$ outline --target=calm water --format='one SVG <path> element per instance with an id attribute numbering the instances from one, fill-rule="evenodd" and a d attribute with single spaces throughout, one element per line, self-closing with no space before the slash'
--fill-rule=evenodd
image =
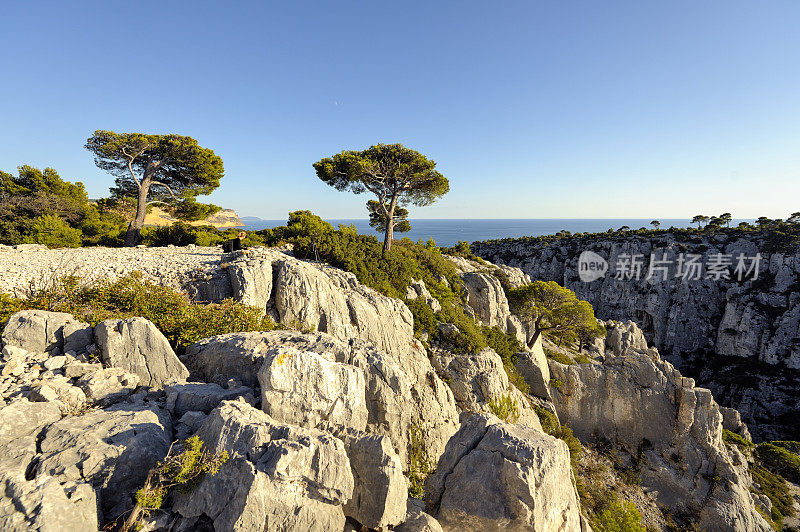
<path id="1" fill-rule="evenodd" d="M 395 233 L 395 238 L 406 236 L 414 240 L 433 238 L 439 246 L 451 246 L 462 240 L 469 242 L 499 238 L 513 238 L 525 236 L 538 236 L 556 233 L 564 229 L 573 233 L 582 232 L 602 232 L 626 225 L 633 229 L 644 227 L 651 228 L 649 219 L 463 219 L 411 219 L 412 230 L 403 234 Z M 355 224 L 360 233 L 381 236 L 369 226 L 368 220 L 327 220 L 335 226 L 339 224 Z M 285 225 L 285 220 L 244 221 L 246 230 L 257 230 Z M 690 226 L 690 219 L 660 219 L 662 228 Z"/>

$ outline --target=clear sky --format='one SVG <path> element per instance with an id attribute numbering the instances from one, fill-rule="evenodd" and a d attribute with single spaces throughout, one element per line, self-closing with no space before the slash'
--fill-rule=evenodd
<path id="1" fill-rule="evenodd" d="M 310 209 L 327 218 L 365 218 L 366 197 L 334 191 L 316 178 L 311 163 L 344 149 L 361 149 L 378 142 L 401 142 L 433 158 L 451 183 L 451 192 L 434 206 L 411 209 L 416 218 L 676 218 L 729 211 L 737 218 L 784 217 L 800 208 L 800 1 L 555 1 L 251 2 L 95 2 L 4 2 L 0 19 L 0 169 L 12 171 L 20 164 L 55 167 L 65 179 L 84 181 L 92 198 L 106 194 L 112 178 L 96 168 L 83 143 L 95 129 L 188 134 L 223 157 L 227 176 L 210 200 L 246 215 L 283 219 L 290 210 Z"/>

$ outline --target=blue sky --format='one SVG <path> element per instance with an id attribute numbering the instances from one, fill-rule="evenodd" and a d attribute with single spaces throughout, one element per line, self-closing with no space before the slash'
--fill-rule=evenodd
<path id="1" fill-rule="evenodd" d="M 66 179 L 83 181 L 93 197 L 104 195 L 113 179 L 95 167 L 83 144 L 94 129 L 186 134 L 216 151 L 225 160 L 226 176 L 210 200 L 246 215 L 283 219 L 290 210 L 310 209 L 327 218 L 364 218 L 367 197 L 334 191 L 316 178 L 311 163 L 344 149 L 361 149 L 378 142 L 401 142 L 433 158 L 451 183 L 451 193 L 432 206 L 412 209 L 412 218 L 676 218 L 729 211 L 737 218 L 784 217 L 800 208 L 800 3 L 793 1 L 575 2 L 530 1 L 510 2 L 161 2 L 7 2 L 0 18 L 0 168 L 9 171 L 21 164 L 55 167 Z"/>

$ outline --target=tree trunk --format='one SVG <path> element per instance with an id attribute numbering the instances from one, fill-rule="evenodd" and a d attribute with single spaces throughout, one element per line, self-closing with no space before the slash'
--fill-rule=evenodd
<path id="1" fill-rule="evenodd" d="M 130 247 L 137 245 L 139 243 L 141 230 L 144 225 L 146 214 L 147 202 L 147 198 L 149 190 L 149 182 L 143 181 L 140 186 L 137 201 L 137 209 L 135 217 L 130 223 L 125 238 L 125 246 Z"/>
<path id="2" fill-rule="evenodd" d="M 538 328 L 535 328 L 534 332 L 531 338 L 528 342 L 528 348 L 531 349 L 533 348 L 536 342 L 539 338 L 541 334 L 542 330 Z"/>
<path id="3" fill-rule="evenodd" d="M 394 213 L 397 201 L 397 197 L 393 197 L 390 206 L 387 216 L 386 221 L 383 249 L 382 250 L 382 256 L 385 256 L 388 251 L 390 250 L 393 238 L 393 221 Z"/>

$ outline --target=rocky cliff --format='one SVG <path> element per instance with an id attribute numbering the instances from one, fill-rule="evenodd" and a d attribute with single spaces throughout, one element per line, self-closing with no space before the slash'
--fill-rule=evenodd
<path id="1" fill-rule="evenodd" d="M 709 234 L 664 233 L 653 237 L 614 235 L 595 235 L 556 239 L 517 239 L 473 244 L 473 251 L 488 260 L 520 268 L 533 279 L 558 281 L 594 306 L 596 316 L 606 319 L 633 320 L 640 325 L 646 338 L 683 372 L 711 390 L 725 405 L 739 410 L 757 439 L 800 439 L 800 426 L 796 421 L 800 403 L 800 249 L 781 240 L 779 235 L 731 231 Z M 590 282 L 582 282 L 578 269 L 579 256 L 585 251 L 592 251 L 609 265 L 605 276 Z M 692 271 L 686 276 L 688 260 L 694 254 L 702 268 L 698 280 Z M 632 257 L 641 262 L 639 279 L 629 274 Z M 757 278 L 754 271 L 747 272 L 758 253 Z M 745 271 L 737 272 L 738 258 L 743 255 Z M 724 263 L 721 268 L 712 265 L 720 260 Z"/>

